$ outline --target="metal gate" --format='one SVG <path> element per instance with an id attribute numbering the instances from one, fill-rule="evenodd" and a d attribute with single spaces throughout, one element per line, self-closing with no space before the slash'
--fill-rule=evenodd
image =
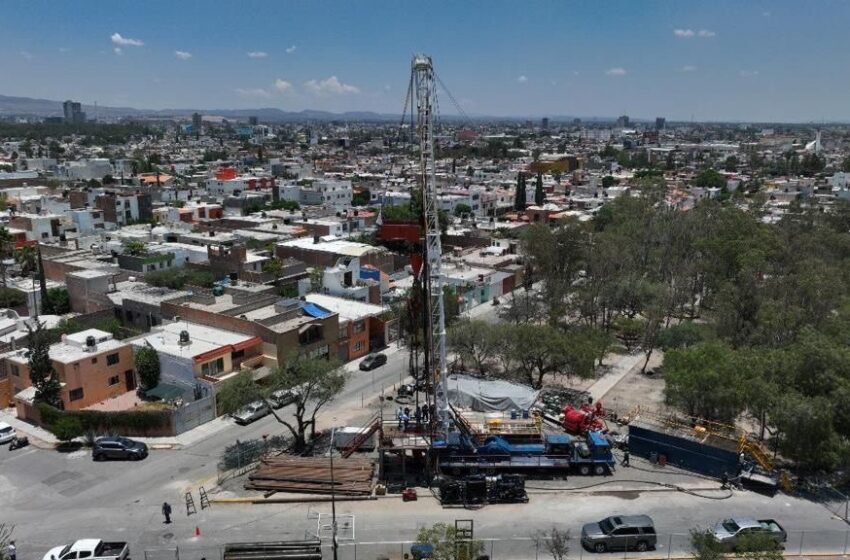
<path id="1" fill-rule="evenodd" d="M 212 420 L 216 418 L 215 401 L 215 396 L 211 395 L 192 402 L 187 403 L 173 411 L 173 418 L 175 430 L 175 434 L 180 434 Z"/>

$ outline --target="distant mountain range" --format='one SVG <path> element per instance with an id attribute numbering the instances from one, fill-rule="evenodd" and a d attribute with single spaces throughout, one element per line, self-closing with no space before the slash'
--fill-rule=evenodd
<path id="1" fill-rule="evenodd" d="M 250 116 L 255 116 L 263 122 L 289 122 L 309 120 L 329 121 L 334 120 L 373 121 L 398 121 L 401 115 L 383 114 L 366 111 L 358 111 L 338 113 L 317 110 L 287 111 L 275 108 L 239 109 L 169 109 L 159 110 L 139 109 L 128 107 L 119 107 L 82 105 L 89 119 L 111 119 L 125 117 L 184 117 L 189 118 L 193 113 L 198 112 L 204 115 L 217 116 L 237 120 L 243 120 Z M 62 101 L 0 95 L 0 116 L 5 115 L 42 117 L 63 116 Z"/>

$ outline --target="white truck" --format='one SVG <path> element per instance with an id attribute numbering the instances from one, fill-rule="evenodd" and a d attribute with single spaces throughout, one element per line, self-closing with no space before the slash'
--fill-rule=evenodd
<path id="1" fill-rule="evenodd" d="M 129 557 L 129 545 L 125 542 L 109 542 L 98 539 L 80 539 L 71 544 L 52 548 L 44 555 L 43 560 L 127 560 Z"/>

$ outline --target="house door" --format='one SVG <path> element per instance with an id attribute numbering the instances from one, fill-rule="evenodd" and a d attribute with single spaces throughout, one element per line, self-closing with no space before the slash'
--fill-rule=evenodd
<path id="1" fill-rule="evenodd" d="M 135 390 L 136 386 L 136 381 L 135 376 L 133 370 L 126 370 L 125 373 L 125 384 L 128 392 L 129 391 Z"/>

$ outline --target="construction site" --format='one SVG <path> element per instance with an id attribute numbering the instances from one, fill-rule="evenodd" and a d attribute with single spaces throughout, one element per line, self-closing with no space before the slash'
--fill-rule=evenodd
<path id="1" fill-rule="evenodd" d="M 524 481 L 538 479 L 564 479 L 568 476 L 610 477 L 618 470 L 615 449 L 627 466 L 629 454 L 646 459 L 661 469 L 667 465 L 770 493 L 790 482 L 775 473 L 770 453 L 740 430 L 672 413 L 656 412 L 638 405 L 607 410 L 603 402 L 580 390 L 536 390 L 526 385 L 451 370 L 447 353 L 441 238 L 435 170 L 434 124 L 438 81 L 429 56 L 419 55 L 413 58 L 404 114 L 410 116 L 409 131 L 418 147 L 421 217 L 411 222 L 382 222 L 378 239 L 408 250 L 415 278 L 406 304 L 405 343 L 410 353 L 408 378 L 372 403 L 372 416 L 354 426 L 339 426 L 322 435 L 309 457 L 264 455 L 245 475 L 243 490 L 263 494 L 257 499 L 268 500 L 281 493 L 367 499 L 390 493 L 414 501 L 422 491 L 433 493 L 444 506 L 481 506 L 486 504 L 529 501 Z"/>

